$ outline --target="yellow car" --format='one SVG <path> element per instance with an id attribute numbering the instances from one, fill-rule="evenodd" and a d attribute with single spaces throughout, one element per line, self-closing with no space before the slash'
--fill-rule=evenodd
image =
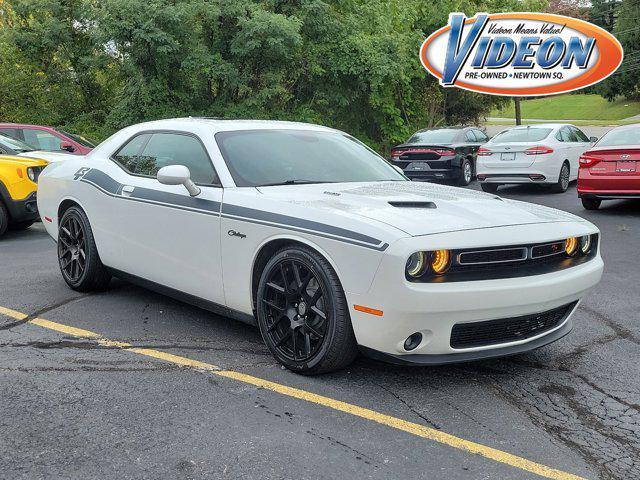
<path id="1" fill-rule="evenodd" d="M 36 198 L 37 182 L 40 173 L 48 163 L 44 160 L 34 159 L 24 157 L 0 155 L 0 237 L 4 234 L 7 228 L 18 229 L 26 229 L 38 219 L 38 214 Z"/>

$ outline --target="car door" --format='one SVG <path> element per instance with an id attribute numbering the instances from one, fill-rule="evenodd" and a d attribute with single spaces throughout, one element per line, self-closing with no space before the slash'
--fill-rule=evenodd
<path id="1" fill-rule="evenodd" d="M 224 305 L 224 298 L 220 259 L 220 213 L 223 191 L 205 146 L 197 136 L 188 132 L 150 131 L 139 133 L 125 142 L 110 158 L 114 166 L 106 175 L 112 179 L 101 179 L 113 193 L 109 199 L 103 199 L 104 205 L 100 213 L 90 220 L 98 226 L 99 248 L 104 263 L 110 267 L 196 297 Z M 189 168 L 192 180 L 200 187 L 202 193 L 192 198 L 183 185 L 162 185 L 156 179 L 157 170 L 167 165 L 183 165 Z M 84 180 L 91 176 L 90 172 L 84 175 Z"/>

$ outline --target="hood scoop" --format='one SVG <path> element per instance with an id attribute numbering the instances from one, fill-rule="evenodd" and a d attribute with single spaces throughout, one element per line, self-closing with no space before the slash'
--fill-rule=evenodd
<path id="1" fill-rule="evenodd" d="M 389 205 L 398 208 L 404 208 L 425 209 L 436 209 L 437 207 L 435 203 L 430 201 L 388 201 Z"/>

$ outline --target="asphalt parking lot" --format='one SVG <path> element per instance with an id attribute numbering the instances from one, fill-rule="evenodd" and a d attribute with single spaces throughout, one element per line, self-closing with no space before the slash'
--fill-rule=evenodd
<path id="1" fill-rule="evenodd" d="M 59 274 L 54 245 L 39 224 L 24 232 L 7 233 L 0 244 L 0 479 L 67 478 L 294 478 L 298 479 L 335 478 L 523 479 L 548 478 L 634 479 L 640 477 L 640 203 L 606 201 L 598 212 L 583 211 L 573 187 L 565 194 L 554 195 L 532 186 L 500 189 L 502 196 L 553 206 L 586 217 L 601 229 L 605 273 L 601 285 L 584 301 L 574 317 L 575 327 L 571 335 L 543 349 L 509 358 L 445 367 L 395 367 L 360 357 L 349 370 L 309 379 L 282 369 L 269 354 L 256 329 L 116 280 L 103 294 L 81 295 L 69 290 Z"/>

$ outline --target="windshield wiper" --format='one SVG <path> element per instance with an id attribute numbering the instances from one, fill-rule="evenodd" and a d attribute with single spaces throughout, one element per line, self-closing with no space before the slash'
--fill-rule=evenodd
<path id="1" fill-rule="evenodd" d="M 323 183 L 336 183 L 331 181 L 317 180 L 292 179 L 291 179 L 285 181 L 263 184 L 259 185 L 259 187 L 271 186 L 288 185 L 316 184 Z"/>

